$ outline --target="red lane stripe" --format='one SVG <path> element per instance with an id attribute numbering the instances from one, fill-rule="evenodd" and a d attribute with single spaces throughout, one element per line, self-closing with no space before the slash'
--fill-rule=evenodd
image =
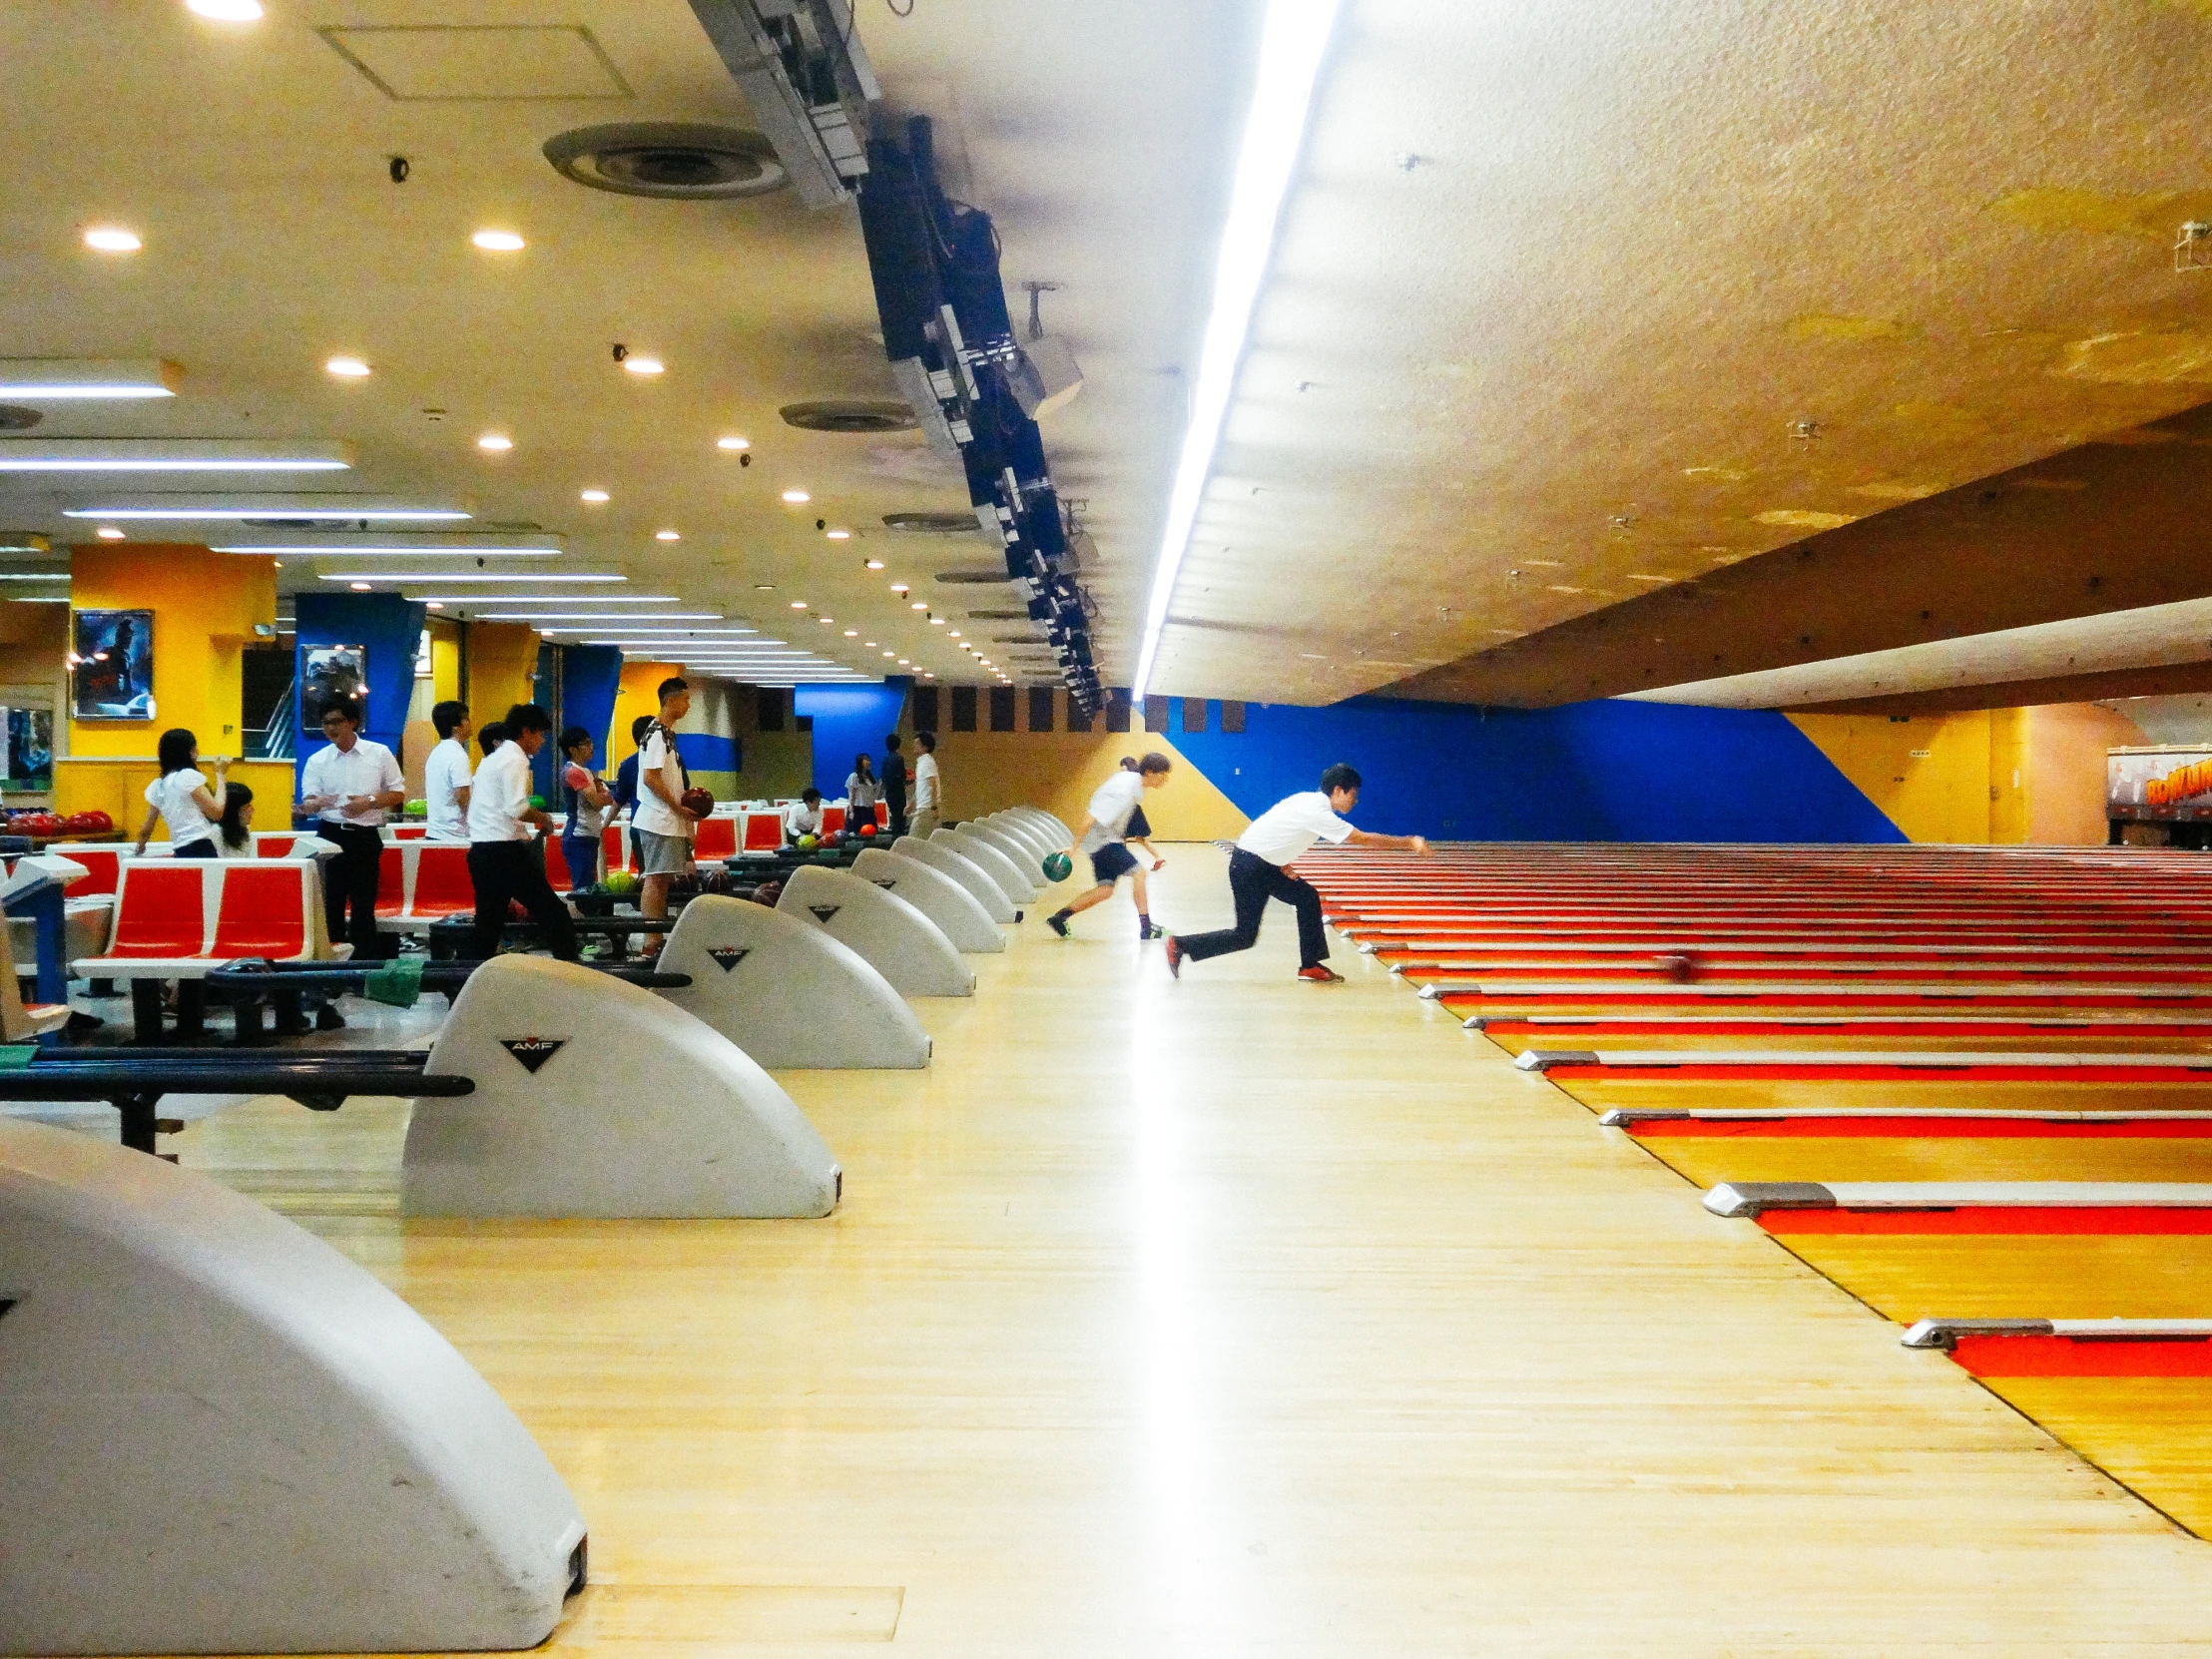
<path id="1" fill-rule="evenodd" d="M 1584 1065 L 1552 1065 L 1546 1074 L 1557 1080 L 1700 1081 L 1943 1081 L 2077 1083 L 2195 1083 L 2212 1089 L 2212 1067 L 2036 1067 L 2013 1065 L 1849 1066 L 1838 1064 L 1778 1065 L 1693 1065 L 1620 1068 Z"/>
<path id="2" fill-rule="evenodd" d="M 2174 1338 L 2122 1338 L 2082 1340 L 2060 1336 L 1989 1337 L 1959 1337 L 1951 1358 L 1971 1375 L 1978 1378 L 2033 1377 L 2128 1378 L 2143 1377 L 2212 1377 L 2212 1340 Z"/>
<path id="3" fill-rule="evenodd" d="M 2150 1024 L 2120 1020 L 2061 1025 L 2050 1022 L 1946 1020 L 1854 1021 L 1846 1025 L 1804 1026 L 1769 1020 L 1716 1020 L 1692 1026 L 1686 1034 L 1694 1036 L 1838 1037 L 1842 1038 L 2002 1036 L 2076 1042 L 2087 1040 L 2196 1039 L 2212 1037 L 2212 1024 L 2192 1023 Z M 1593 1018 L 1569 1023 L 1538 1024 L 1522 1020 L 1492 1020 L 1483 1028 L 1486 1035 L 1557 1047 L 1575 1046 L 1570 1039 L 1685 1034 L 1681 1022 Z"/>
<path id="4" fill-rule="evenodd" d="M 2212 1208 L 2121 1207 L 2091 1208 L 2018 1206 L 1926 1211 L 1769 1211 L 1758 1218 L 1759 1224 L 1773 1235 L 1852 1235 L 2058 1236 L 2212 1235 Z"/>
<path id="5" fill-rule="evenodd" d="M 2036 1139 L 2179 1139 L 2212 1138 L 2212 1120 L 2159 1121 L 2148 1119 L 2125 1123 L 2092 1123 L 2030 1120 L 1968 1119 L 1917 1116 L 1885 1118 L 1799 1118 L 1757 1121 L 1709 1120 L 1650 1120 L 1626 1124 L 1629 1133 L 1642 1138 L 1767 1138 L 1874 1139 L 1906 1138 Z"/>
<path id="6" fill-rule="evenodd" d="M 1828 1007 L 1840 1005 L 1838 997 L 1810 991 L 1729 993 L 1721 996 L 1678 989 L 1671 991 L 1565 993 L 1561 992 L 1442 993 L 1436 1000 L 1446 1007 L 1478 1009 L 1488 1001 L 1543 1007 L 1683 1005 L 1706 1006 L 1753 1004 L 1769 1007 Z M 2130 994 L 2057 996 L 2038 993 L 1959 995 L 1926 993 L 1878 992 L 1848 998 L 1849 1007 L 1932 1007 L 2079 1008 L 2190 1009 L 2212 1007 L 2212 996 L 2147 996 Z M 1405 977 L 1417 984 L 1424 981 L 1410 974 Z"/>

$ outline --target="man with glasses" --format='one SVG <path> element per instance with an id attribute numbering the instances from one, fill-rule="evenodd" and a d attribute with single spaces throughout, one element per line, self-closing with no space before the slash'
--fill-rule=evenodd
<path id="1" fill-rule="evenodd" d="M 386 812 L 400 808 L 405 801 L 403 773 L 389 748 L 358 736 L 364 713 L 358 703 L 340 699 L 325 704 L 320 727 L 329 744 L 308 758 L 301 769 L 301 810 L 317 816 L 316 833 L 340 847 L 339 854 L 322 865 L 327 930 L 332 941 L 350 940 L 355 960 L 377 960 L 393 953 L 384 949 L 375 920 L 383 846 L 381 830 Z M 350 904 L 350 928 L 345 919 Z"/>

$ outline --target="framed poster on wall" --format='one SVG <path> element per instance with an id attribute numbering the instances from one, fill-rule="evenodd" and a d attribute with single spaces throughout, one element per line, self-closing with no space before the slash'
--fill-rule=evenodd
<path id="1" fill-rule="evenodd" d="M 77 610 L 72 613 L 72 636 L 70 657 L 72 718 L 82 721 L 151 721 L 155 718 L 153 616 L 152 610 Z"/>
<path id="2" fill-rule="evenodd" d="M 326 704 L 336 700 L 363 701 L 367 690 L 365 683 L 365 645 L 336 645 L 332 646 L 300 646 L 298 670 L 300 720 L 303 732 L 319 732 Z"/>
<path id="3" fill-rule="evenodd" d="M 0 709 L 0 790 L 21 793 L 43 793 L 51 790 L 53 775 L 53 711 L 49 708 L 10 707 Z"/>

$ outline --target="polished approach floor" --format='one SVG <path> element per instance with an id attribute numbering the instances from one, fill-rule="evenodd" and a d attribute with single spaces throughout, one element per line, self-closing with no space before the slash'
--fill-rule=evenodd
<path id="1" fill-rule="evenodd" d="M 328 1117 L 266 1101 L 221 1112 L 174 1141 L 186 1162 L 255 1193 L 366 1262 L 445 1333 L 511 1402 L 566 1476 L 591 1522 L 594 1576 L 551 1645 L 623 1656 L 801 1653 L 865 1641 L 935 1656 L 1553 1655 L 2096 1654 L 2211 1650 L 2212 1551 L 2027 1420 L 1940 1354 L 1901 1350 L 1894 1327 L 1749 1224 L 1705 1215 L 1684 1179 L 1431 1002 L 1416 1006 L 1375 961 L 1339 946 L 1342 987 L 1295 983 L 1295 928 L 1277 906 L 1258 951 L 1168 973 L 1121 898 L 1054 940 L 1033 909 L 1007 956 L 982 958 L 976 999 L 922 1004 L 937 1056 L 926 1074 L 784 1074 L 846 1168 L 844 1205 L 827 1222 L 687 1224 L 400 1224 L 393 1199 L 402 1105 L 365 1102 Z M 1222 854 L 1180 845 L 1155 881 L 1154 912 L 1193 929 L 1228 918 Z M 611 1107 L 653 1079 L 608 1075 Z"/>

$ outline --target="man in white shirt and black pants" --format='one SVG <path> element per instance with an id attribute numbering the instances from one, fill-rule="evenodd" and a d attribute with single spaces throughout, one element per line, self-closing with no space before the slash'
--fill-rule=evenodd
<path id="1" fill-rule="evenodd" d="M 1078 854 L 1089 855 L 1095 885 L 1047 919 L 1047 925 L 1062 938 L 1069 937 L 1068 918 L 1111 897 L 1120 878 L 1139 867 L 1123 840 L 1142 794 L 1166 785 L 1173 765 L 1166 755 L 1152 751 L 1137 761 L 1135 770 L 1118 770 L 1094 792 L 1084 821 L 1068 850 L 1071 860 Z M 1138 938 L 1142 941 L 1159 935 L 1148 914 L 1140 906 Z"/>
<path id="2" fill-rule="evenodd" d="M 914 734 L 918 752 L 913 767 L 912 816 L 908 832 L 921 839 L 928 839 L 941 825 L 941 779 L 939 766 L 934 754 L 936 739 L 934 732 L 923 731 Z"/>
<path id="3" fill-rule="evenodd" d="M 332 941 L 350 940 L 355 960 L 374 960 L 386 957 L 375 916 L 383 851 L 381 830 L 386 812 L 404 805 L 404 778 L 389 748 L 358 736 L 364 713 L 357 703 L 335 699 L 324 706 L 320 724 L 328 745 L 308 758 L 301 769 L 301 809 L 319 816 L 316 833 L 340 847 L 339 856 L 322 864 L 327 933 Z M 345 918 L 349 903 L 352 917 L 349 929 Z"/>
<path id="4" fill-rule="evenodd" d="M 470 837 L 467 825 L 472 770 L 467 746 L 473 730 L 467 705 L 456 701 L 442 701 L 431 710 L 431 719 L 441 741 L 434 747 L 424 766 L 424 782 L 427 824 L 431 832 L 449 840 L 465 841 Z"/>
<path id="5" fill-rule="evenodd" d="M 1238 841 L 1228 867 L 1237 920 L 1232 928 L 1165 940 L 1166 959 L 1171 972 L 1179 978 L 1181 963 L 1252 948 L 1269 898 L 1282 898 L 1298 912 L 1302 964 L 1298 977 L 1313 982 L 1338 982 L 1343 978 L 1325 965 L 1329 952 L 1319 893 L 1308 882 L 1291 875 L 1285 867 L 1311 848 L 1317 839 L 1427 852 L 1427 842 L 1420 835 L 1396 836 L 1359 830 L 1341 816 L 1356 807 L 1362 780 L 1356 769 L 1339 763 L 1322 774 L 1320 791 L 1290 796 L 1254 821 Z"/>
<path id="6" fill-rule="evenodd" d="M 469 959 L 482 960 L 497 956 L 510 901 L 519 899 L 539 928 L 542 940 L 561 960 L 576 961 L 580 955 L 572 916 L 553 891 L 547 874 L 545 845 L 531 831 L 533 827 L 550 834 L 555 822 L 545 811 L 532 807 L 531 760 L 548 739 L 553 723 L 547 710 L 534 704 L 513 706 L 504 719 L 508 738 L 477 770 L 471 786 L 468 867 L 476 899 L 475 924 L 468 950 Z"/>

